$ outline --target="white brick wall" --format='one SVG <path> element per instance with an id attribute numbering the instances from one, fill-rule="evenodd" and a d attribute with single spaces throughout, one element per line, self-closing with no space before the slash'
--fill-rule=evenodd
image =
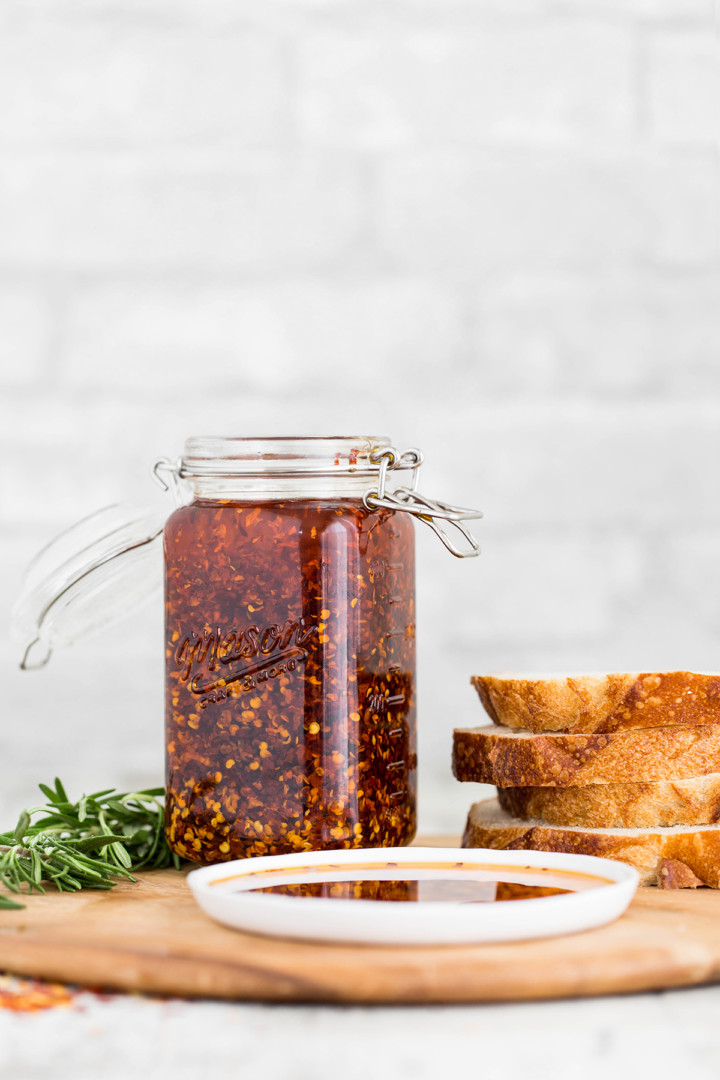
<path id="1" fill-rule="evenodd" d="M 545 144 L 572 141 L 583 143 L 625 138 L 632 132 L 637 104 L 634 96 L 633 39 L 631 28 L 584 22 L 503 21 L 469 34 L 432 25 L 408 26 L 408 19 L 397 20 L 390 30 L 381 25 L 369 33 L 361 16 L 345 27 L 311 33 L 299 49 L 299 110 L 301 133 L 311 144 L 393 150 L 403 147 L 514 141 Z"/>
<path id="2" fill-rule="evenodd" d="M 151 270 L 169 274 L 180 271 L 207 274 L 240 270 L 257 273 L 320 267 L 352 250 L 364 221 L 362 187 L 356 166 L 342 155 L 317 155 L 262 152 L 215 154 L 200 150 L 160 152 L 153 146 L 145 156 L 138 152 L 98 154 L 83 150 L 75 154 L 10 154 L 0 180 L 0 232 L 4 265 L 72 270 L 114 269 L 123 273 Z"/>
<path id="3" fill-rule="evenodd" d="M 703 274 L 628 272 L 604 276 L 570 276 L 547 278 L 506 278 L 477 292 L 475 341 L 475 370 L 481 372 L 484 387 L 495 395 L 506 397 L 569 397 L 591 392 L 597 395 L 642 395 L 645 399 L 660 400 L 670 393 L 676 399 L 692 400 L 717 389 L 718 342 L 720 338 L 720 277 Z"/>
<path id="4" fill-rule="evenodd" d="M 425 828 L 459 829 L 470 795 L 449 777 L 451 727 L 482 716 L 466 681 L 473 670 L 718 666 L 720 573 L 720 252 L 718 202 L 719 51 L 711 0 L 177 0 L 9 0 L 0 9 L 0 471 L 3 615 L 6 619 L 26 559 L 59 528 L 117 498 L 156 498 L 147 471 L 156 455 L 177 453 L 187 433 L 383 431 L 426 450 L 425 490 L 484 508 L 483 558 L 467 565 L 451 560 L 422 525 L 418 526 L 421 693 L 422 822 Z M 162 771 L 159 610 L 153 605 L 99 639 L 60 655 L 38 676 L 17 673 L 15 645 L 0 648 L 8 721 L 0 743 L 5 803 L 31 797 L 33 782 L 61 770 L 73 784 L 156 782 Z"/>
<path id="5" fill-rule="evenodd" d="M 8 387 L 37 385 L 47 373 L 49 345 L 49 315 L 48 306 L 38 291 L 31 286 L 27 287 L 9 283 L 0 286 L 0 367 L 4 382 Z"/>
<path id="6" fill-rule="evenodd" d="M 191 392 L 197 387 L 198 373 L 208 367 L 227 392 L 272 394 L 281 387 L 283 393 L 302 393 L 310 370 L 314 387 L 333 384 L 354 372 L 361 381 L 386 383 L 383 371 L 407 378 L 407 368 L 415 364 L 431 369 L 441 356 L 450 363 L 463 351 L 463 301 L 441 283 L 380 275 L 358 280 L 314 279 L 308 277 L 255 285 L 115 285 L 84 288 L 69 302 L 64 370 L 69 385 L 162 390 L 172 369 L 174 389 Z M 366 377 L 368 364 L 373 378 Z"/>
<path id="7" fill-rule="evenodd" d="M 672 33 L 666 30 L 649 35 L 647 43 L 648 113 L 653 136 L 661 140 L 680 143 L 706 143 L 716 148 L 720 129 L 718 102 L 720 98 L 720 39 L 692 30 Z"/>
<path id="8" fill-rule="evenodd" d="M 711 154 L 670 155 L 590 151 L 574 154 L 525 148 L 516 151 L 490 150 L 469 154 L 453 151 L 442 154 L 425 153 L 394 158 L 381 170 L 379 223 L 382 247 L 394 264 L 403 268 L 420 266 L 430 273 L 471 275 L 532 269 L 542 272 L 596 269 L 608 270 L 650 262 L 660 266 L 706 267 L 715 261 L 718 245 L 718 162 Z"/>
<path id="9" fill-rule="evenodd" d="M 247 146 L 281 144 L 288 138 L 288 99 L 285 58 L 277 38 L 240 27 L 232 28 L 93 18 L 75 20 L 53 6 L 24 17 L 4 11 L 0 19 L 0 94 L 5 104 L 0 117 L 0 138 L 24 146 L 90 146 L 110 149 L 115 145 L 139 145 L 156 149 L 175 144 Z"/>

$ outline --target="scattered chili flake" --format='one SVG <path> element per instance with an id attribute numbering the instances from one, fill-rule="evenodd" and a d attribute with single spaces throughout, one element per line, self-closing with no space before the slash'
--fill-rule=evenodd
<path id="1" fill-rule="evenodd" d="M 404 514 L 368 511 L 358 503 L 328 501 L 241 502 L 201 499 L 173 513 L 165 529 L 167 666 L 166 716 L 167 784 L 166 821 L 169 843 L 182 856 L 205 864 L 238 857 L 327 848 L 409 844 L 415 832 L 414 543 L 412 523 Z"/>
<path id="2" fill-rule="evenodd" d="M 73 1004 L 77 991 L 63 984 L 43 982 L 35 979 L 24 979 L 13 976 L 0 976 L 0 1008 L 16 1012 L 36 1012 L 60 1006 L 65 1007 Z"/>

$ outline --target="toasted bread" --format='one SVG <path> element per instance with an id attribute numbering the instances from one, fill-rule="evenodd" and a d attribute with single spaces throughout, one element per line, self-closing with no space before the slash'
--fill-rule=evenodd
<path id="1" fill-rule="evenodd" d="M 506 814 L 495 799 L 472 805 L 463 838 L 463 848 L 479 848 L 550 851 L 593 855 L 620 860 L 635 867 L 640 874 L 642 885 L 658 884 L 666 888 L 693 887 L 700 884 L 720 888 L 720 825 L 678 826 L 671 828 L 617 829 L 586 829 L 548 825 L 541 821 L 524 821 Z"/>
<path id="2" fill-rule="evenodd" d="M 489 716 L 496 724 L 538 732 L 602 733 L 634 728 L 720 723 L 720 675 L 675 671 L 671 672 L 566 676 L 539 678 L 494 675 L 475 676 L 471 679 Z"/>
<path id="3" fill-rule="evenodd" d="M 471 729 L 454 729 L 453 772 L 458 780 L 493 784 L 500 788 L 521 787 L 577 787 L 583 785 L 660 782 L 670 777 L 682 779 L 720 772 L 720 723 L 697 726 L 634 729 L 601 734 L 535 734 L 492 725 Z"/>
<path id="4" fill-rule="evenodd" d="M 523 787 L 498 789 L 499 804 L 507 813 L 522 819 L 542 819 L 548 824 L 594 828 L 618 827 L 623 828 L 709 824 L 720 822 L 720 772 L 687 779 L 647 783 L 586 785 L 581 787 Z"/>

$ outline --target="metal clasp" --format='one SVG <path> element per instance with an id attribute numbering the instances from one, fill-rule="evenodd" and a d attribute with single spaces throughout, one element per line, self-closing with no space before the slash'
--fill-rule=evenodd
<path id="1" fill-rule="evenodd" d="M 381 508 L 409 513 L 429 526 L 453 555 L 459 558 L 476 557 L 480 552 L 479 544 L 468 528 L 463 523 L 467 520 L 483 518 L 483 512 L 456 506 L 424 496 L 417 491 L 419 469 L 423 461 L 422 452 L 416 449 L 409 449 L 401 452 L 391 447 L 372 455 L 371 460 L 380 465 L 377 490 L 370 489 L 363 497 L 363 503 L 369 511 Z M 398 469 L 404 470 L 413 469 L 412 487 L 400 487 L 391 492 L 387 491 L 388 472 Z M 458 547 L 446 530 L 438 524 L 438 520 L 448 523 L 459 531 L 467 543 L 467 547 Z"/>
<path id="2" fill-rule="evenodd" d="M 183 503 L 183 495 L 180 476 L 180 460 L 174 461 L 167 457 L 162 457 L 155 462 L 152 470 L 154 479 L 165 492 L 170 492 L 177 507 Z"/>

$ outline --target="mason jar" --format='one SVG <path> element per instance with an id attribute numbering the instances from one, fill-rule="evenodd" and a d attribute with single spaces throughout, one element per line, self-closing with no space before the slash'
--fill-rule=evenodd
<path id="1" fill-rule="evenodd" d="M 409 844 L 416 831 L 415 574 L 413 520 L 400 510 L 368 509 L 363 500 L 379 466 L 372 460 L 389 447 L 389 439 L 316 438 L 298 439 L 196 439 L 187 442 L 178 475 L 192 488 L 193 501 L 173 512 L 165 526 L 166 734 L 166 815 L 168 842 L 181 857 L 207 863 L 245 856 L 320 849 Z"/>
<path id="2" fill-rule="evenodd" d="M 166 828 L 169 845 L 182 857 L 205 864 L 248 856 L 323 849 L 406 845 L 416 833 L 416 726 L 414 518 L 427 523 L 455 556 L 477 555 L 478 547 L 464 520 L 482 515 L 425 497 L 416 490 L 421 452 L 396 450 L 386 437 L 324 437 L 190 438 L 179 460 L 161 459 L 154 468 L 158 481 L 175 495 L 176 509 L 111 506 L 78 524 L 42 551 L 32 565 L 16 613 L 16 629 L 26 645 L 23 667 L 43 666 L 54 648 L 130 613 L 152 592 L 159 543 L 164 547 Z"/>

